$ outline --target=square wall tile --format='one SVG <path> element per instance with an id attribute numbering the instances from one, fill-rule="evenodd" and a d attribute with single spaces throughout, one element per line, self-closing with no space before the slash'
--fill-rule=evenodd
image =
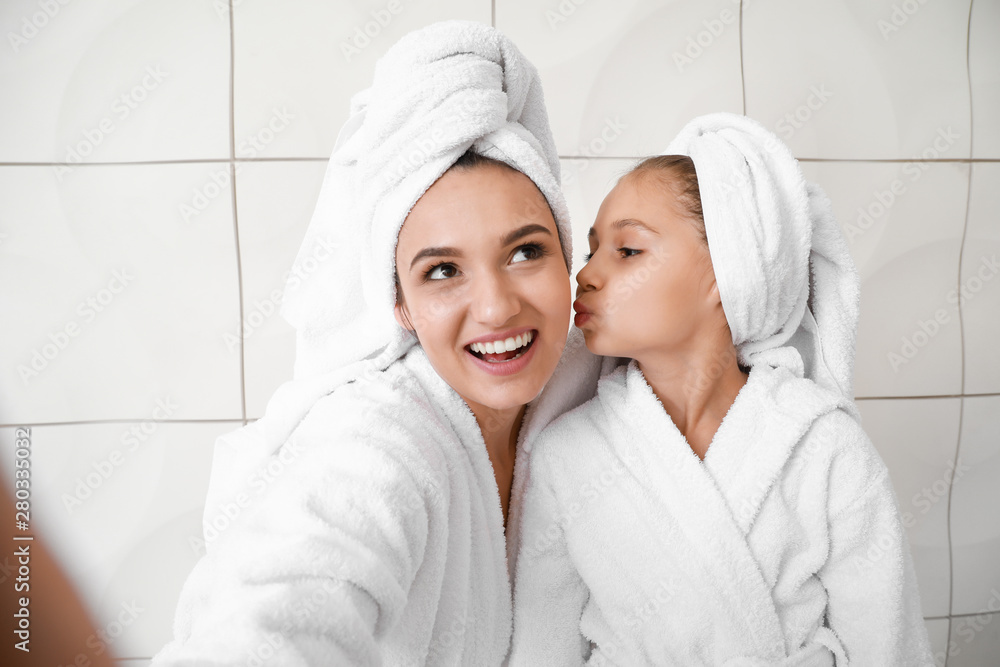
<path id="1" fill-rule="evenodd" d="M 237 190 L 244 299 L 243 326 L 247 415 L 250 419 L 261 417 L 271 396 L 280 384 L 292 378 L 295 355 L 295 330 L 279 315 L 286 282 L 316 205 L 327 165 L 324 161 L 314 161 L 241 163 L 237 179 Z M 240 335 L 239 323 L 235 322 L 226 336 L 227 345 L 233 345 Z M 298 269 L 305 272 L 311 267 L 305 266 Z M 325 254 L 316 261 L 330 257 Z"/>
<path id="2" fill-rule="evenodd" d="M 1000 504 L 1000 486 L 996 483 L 1000 478 L 1000 396 L 964 397 L 964 401 L 959 459 L 951 501 L 951 535 L 955 574 L 951 614 L 970 614 L 982 612 L 984 606 L 984 596 L 989 597 L 990 591 L 1000 590 L 1000 526 L 996 512 Z"/>
<path id="3" fill-rule="evenodd" d="M 238 319 L 239 293 L 228 164 L 171 164 L 167 165 L 79 166 L 64 172 L 61 167 L 0 166 L 0 307 L 17 326 L 0 327 L 0 423 L 12 424 L 149 418 L 157 399 L 169 397 L 177 405 L 169 419 L 242 418 L 239 352 L 227 349 L 222 336 Z M 185 208 L 203 208 L 197 216 L 186 215 Z"/>
<path id="4" fill-rule="evenodd" d="M 34 427 L 31 434 L 32 505 L 31 522 L 33 533 L 44 539 L 93 612 L 97 628 L 116 635 L 108 647 L 113 655 L 125 658 L 150 657 L 171 638 L 173 619 L 181 587 L 200 555 L 195 538 L 202 536 L 201 521 L 215 439 L 239 426 L 239 423 L 185 424 L 147 421 L 139 422 Z M 1 473 L 10 480 L 13 455 L 13 428 L 1 428 L 0 439 L 3 460 Z M 115 626 L 126 607 L 128 621 Z"/>
<path id="5" fill-rule="evenodd" d="M 247 2 L 234 4 L 235 133 L 236 157 L 329 157 L 341 126 L 348 118 L 350 97 L 371 85 L 376 60 L 407 32 L 444 19 L 465 19 L 491 24 L 491 2 L 487 0 L 447 0 L 431 3 L 401 1 L 388 3 L 382 0 L 314 2 L 310 0 L 290 0 L 286 2 Z"/>
<path id="6" fill-rule="evenodd" d="M 615 3 L 539 3 L 528 0 L 497 0 L 495 25 L 515 42 L 540 73 L 553 132 L 561 157 L 637 156 L 661 153 L 685 123 L 695 116 L 716 111 L 742 112 L 739 31 L 739 1 L 723 0 L 664 2 L 660 0 L 627 0 Z"/>
<path id="7" fill-rule="evenodd" d="M 950 570 L 948 531 L 948 498 L 953 476 L 958 438 L 960 399 L 933 399 L 863 400 L 857 402 L 863 419 L 862 424 L 888 468 L 899 504 L 901 520 L 905 527 L 915 566 L 924 616 L 945 616 L 949 614 Z"/>
<path id="8" fill-rule="evenodd" d="M 1000 115 L 1000 42 L 997 38 L 997 33 L 1000 28 L 1000 4 L 994 0 L 973 0 L 969 30 L 969 73 L 971 84 L 973 138 L 972 158 L 1000 158 L 1000 125 L 996 122 Z"/>
<path id="9" fill-rule="evenodd" d="M 768 2 L 748 2 L 744 8 L 743 51 L 747 113 L 775 130 L 798 157 L 862 159 L 909 158 L 941 158 L 939 131 L 956 138 L 948 152 L 948 158 L 967 158 L 970 154 L 969 86 L 966 71 L 966 40 L 970 2 L 898 2 L 894 0 L 848 0 L 828 1 L 776 0 Z"/>
<path id="10" fill-rule="evenodd" d="M 956 297 L 959 255 L 965 220 L 970 165 L 961 163 L 925 163 L 803 162 L 805 177 L 820 184 L 829 195 L 861 278 L 861 305 L 855 371 L 855 394 L 860 397 L 948 395 L 961 393 L 961 328 Z"/>
<path id="11" fill-rule="evenodd" d="M 948 667 L 990 667 L 998 664 L 1000 657 L 1000 613 L 986 613 L 978 615 L 952 619 L 951 635 L 949 650 Z M 991 609 L 1000 610 L 1000 594 L 992 599 Z"/>
<path id="12" fill-rule="evenodd" d="M 229 157 L 229 23 L 203 0 L 178 0 L 168 3 L 133 0 L 104 0 L 82 3 L 13 0 L 0 4 L 0 20 L 7 42 L 0 51 L 0 77 L 8 103 L 0 106 L 0 162 L 107 162 Z"/>
<path id="13" fill-rule="evenodd" d="M 574 291 L 576 287 L 575 276 L 585 263 L 584 257 L 589 251 L 588 232 L 594 221 L 604 198 L 614 186 L 618 179 L 632 167 L 636 160 L 630 159 L 561 159 L 562 188 L 566 198 L 571 220 L 573 249 L 571 281 Z"/>
<path id="14" fill-rule="evenodd" d="M 942 619 L 929 619 L 925 620 L 925 625 L 927 629 L 930 640 L 931 649 L 934 657 L 934 663 L 936 667 L 945 667 L 946 657 L 949 638 L 949 619 L 946 618 Z"/>
<path id="15" fill-rule="evenodd" d="M 953 300 L 961 303 L 965 356 L 965 393 L 1000 393 L 1000 285 L 1000 187 L 1000 163 L 973 163 L 968 222 L 962 259 L 961 283 Z"/>

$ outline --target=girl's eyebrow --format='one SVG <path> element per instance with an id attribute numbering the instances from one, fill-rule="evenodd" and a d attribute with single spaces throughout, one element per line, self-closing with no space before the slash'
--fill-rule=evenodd
<path id="1" fill-rule="evenodd" d="M 632 219 L 621 219 L 612 223 L 612 229 L 619 230 L 628 227 L 632 227 L 652 233 L 659 236 L 659 232 L 648 225 L 638 220 Z"/>
<path id="2" fill-rule="evenodd" d="M 409 268 L 412 270 L 417 261 L 426 257 L 457 257 L 459 258 L 463 256 L 462 252 L 458 249 L 453 247 L 428 247 L 419 251 L 413 258 Z"/>
<path id="3" fill-rule="evenodd" d="M 624 228 L 631 227 L 658 235 L 660 234 L 657 230 L 638 220 L 628 218 L 617 220 L 611 224 L 611 228 L 615 230 L 619 230 Z M 596 233 L 595 228 L 592 226 L 588 232 L 588 238 L 596 238 Z"/>

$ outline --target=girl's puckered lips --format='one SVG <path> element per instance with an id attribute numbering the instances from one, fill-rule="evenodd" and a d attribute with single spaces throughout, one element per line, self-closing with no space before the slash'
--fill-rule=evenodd
<path id="1" fill-rule="evenodd" d="M 591 318 L 593 311 L 584 306 L 578 298 L 573 304 L 573 307 L 576 312 L 574 319 L 574 325 L 579 328 Z"/>

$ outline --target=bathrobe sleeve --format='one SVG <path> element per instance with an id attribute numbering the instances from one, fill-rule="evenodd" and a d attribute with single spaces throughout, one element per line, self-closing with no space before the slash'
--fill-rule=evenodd
<path id="1" fill-rule="evenodd" d="M 299 428 L 296 448 L 286 444 L 248 491 L 251 501 L 197 565 L 183 588 L 175 623 L 175 639 L 152 661 L 155 667 L 190 665 L 244 666 L 258 663 L 293 667 L 324 664 L 381 665 L 379 638 L 398 619 L 424 555 L 431 508 L 443 500 L 433 495 L 441 490 L 425 483 L 425 465 L 408 430 L 379 417 L 368 419 L 368 430 L 344 428 L 333 419 L 318 420 L 311 428 Z M 257 486 L 264 487 L 255 498 L 252 493 Z"/>
<path id="2" fill-rule="evenodd" d="M 582 665 L 589 651 L 589 643 L 580 633 L 580 621 L 589 593 L 571 560 L 564 531 L 568 515 L 563 511 L 554 489 L 551 467 L 546 457 L 547 441 L 558 436 L 557 429 L 553 428 L 544 433 L 532 450 L 527 487 L 522 506 L 521 543 L 515 574 L 514 621 L 510 667 L 545 665 L 551 667 Z"/>
<path id="3" fill-rule="evenodd" d="M 915 573 L 888 472 L 867 436 L 855 421 L 843 413 L 836 413 L 836 417 L 828 421 L 827 427 L 849 443 L 842 456 L 831 468 L 829 535 L 829 558 L 818 575 L 828 593 L 827 622 L 841 641 L 850 665 L 876 665 L 888 667 L 920 667 L 934 665 L 920 604 Z"/>

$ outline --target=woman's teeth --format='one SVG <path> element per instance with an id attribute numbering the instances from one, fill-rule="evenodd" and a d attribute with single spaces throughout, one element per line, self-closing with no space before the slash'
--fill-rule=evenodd
<path id="1" fill-rule="evenodd" d="M 491 354 L 502 353 L 508 351 L 513 351 L 530 343 L 533 338 L 533 332 L 530 331 L 515 337 L 510 337 L 503 340 L 499 340 L 483 343 L 473 343 L 469 346 L 471 350 L 480 354 Z"/>

